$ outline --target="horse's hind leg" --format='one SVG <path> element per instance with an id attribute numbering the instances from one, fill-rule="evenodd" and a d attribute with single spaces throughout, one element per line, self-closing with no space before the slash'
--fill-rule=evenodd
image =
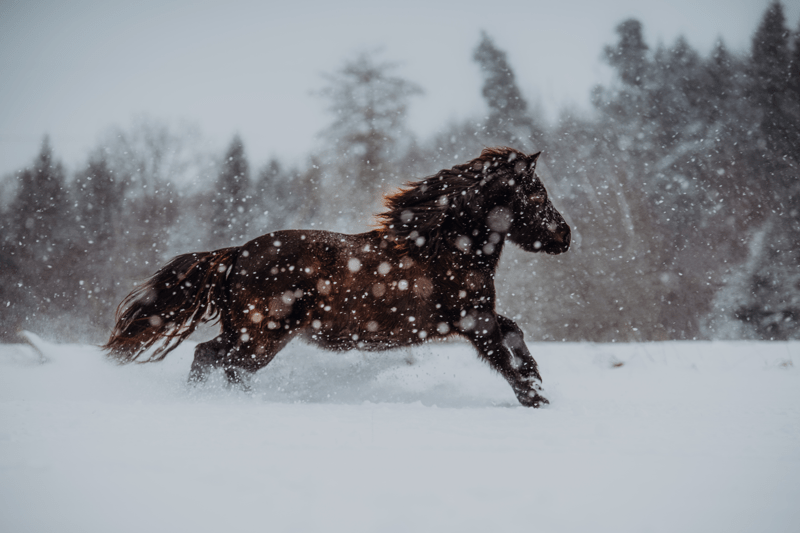
<path id="1" fill-rule="evenodd" d="M 210 341 L 199 344 L 195 349 L 195 353 L 188 379 L 189 383 L 200 383 L 206 381 L 210 372 L 215 368 L 221 366 L 227 354 L 228 346 L 223 340 L 222 335 Z"/>
<path id="2" fill-rule="evenodd" d="M 240 337 L 239 341 L 233 348 L 228 351 L 227 355 L 221 364 L 229 383 L 248 387 L 248 383 L 253 374 L 270 363 L 281 349 L 297 334 L 296 330 L 282 329 L 251 331 L 252 337 Z"/>
<path id="3" fill-rule="evenodd" d="M 254 372 L 241 362 L 247 360 L 239 354 L 239 347 L 230 348 L 230 344 L 224 342 L 222 336 L 213 340 L 197 345 L 193 362 L 189 373 L 188 382 L 194 384 L 205 382 L 212 371 L 218 368 L 222 369 L 229 384 L 242 386 L 247 389 L 250 375 Z"/>

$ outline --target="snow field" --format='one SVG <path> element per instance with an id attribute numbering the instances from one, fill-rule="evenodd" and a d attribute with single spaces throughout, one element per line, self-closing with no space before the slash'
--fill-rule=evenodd
<path id="1" fill-rule="evenodd" d="M 26 345 L 0 345 L 0 531 L 345 531 L 349 532 L 466 531 L 798 531 L 800 517 L 800 343 L 775 343 L 529 344 L 541 370 L 550 407 L 536 410 L 519 407 L 509 386 L 463 344 L 429 344 L 417 350 L 376 353 L 328 353 L 294 342 L 258 375 L 249 392 L 229 389 L 219 375 L 194 390 L 185 384 L 194 344 L 185 343 L 162 363 L 119 367 L 107 361 L 96 347 L 51 344 L 35 339 L 47 362 Z"/>

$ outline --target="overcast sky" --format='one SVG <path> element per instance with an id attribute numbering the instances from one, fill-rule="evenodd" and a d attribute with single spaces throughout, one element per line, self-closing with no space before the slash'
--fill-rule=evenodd
<path id="1" fill-rule="evenodd" d="M 296 162 L 318 142 L 317 134 L 327 123 L 323 102 L 311 93 L 323 85 L 322 73 L 331 72 L 359 51 L 383 48 L 383 58 L 401 63 L 397 73 L 424 87 L 425 94 L 411 103 L 410 128 L 423 138 L 452 119 L 481 115 L 480 75 L 470 57 L 483 28 L 508 55 L 526 97 L 550 110 L 566 105 L 587 108 L 591 85 L 608 80 L 609 73 L 600 58 L 603 45 L 615 43 L 614 27 L 628 16 L 641 19 L 648 43 L 671 43 L 683 33 L 694 47 L 706 54 L 720 35 L 732 50 L 746 51 L 769 0 L 609 0 L 514 1 L 510 0 L 443 2 L 409 0 L 386 3 L 358 0 L 277 2 L 153 0 L 123 1 L 0 1 L 0 175 L 30 163 L 45 133 L 50 135 L 56 154 L 75 170 L 110 125 L 128 126 L 138 113 L 169 121 L 188 120 L 199 126 L 211 149 L 222 151 L 234 133 L 241 133 L 251 160 L 257 167 L 273 155 Z M 789 28 L 798 29 L 800 1 L 784 2 Z"/>

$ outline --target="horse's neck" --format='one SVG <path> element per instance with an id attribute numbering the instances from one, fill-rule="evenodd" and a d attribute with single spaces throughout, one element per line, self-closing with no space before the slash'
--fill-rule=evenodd
<path id="1" fill-rule="evenodd" d="M 494 248 L 491 253 L 487 254 L 483 252 L 484 243 L 476 241 L 469 251 L 465 252 L 452 245 L 444 245 L 442 250 L 432 262 L 432 268 L 440 268 L 446 270 L 453 266 L 460 270 L 469 271 L 479 270 L 493 277 L 498 267 L 500 256 L 505 245 L 505 236 L 502 236 L 500 240 L 494 244 Z"/>

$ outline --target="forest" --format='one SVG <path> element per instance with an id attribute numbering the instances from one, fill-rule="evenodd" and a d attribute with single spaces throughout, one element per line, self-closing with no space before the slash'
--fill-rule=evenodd
<path id="1" fill-rule="evenodd" d="M 754 30 L 749 51 L 736 52 L 720 41 L 708 55 L 699 54 L 684 37 L 664 46 L 646 43 L 641 22 L 629 18 L 616 27 L 617 40 L 601 52 L 616 76 L 613 82 L 593 88 L 591 111 L 564 109 L 551 121 L 522 92 L 507 56 L 487 33 L 477 36 L 472 58 L 483 79 L 484 111 L 441 126 L 433 137 L 418 139 L 405 125 L 406 113 L 423 87 L 396 75 L 396 65 L 378 53 L 364 53 L 348 59 L 325 77 L 317 94 L 327 103 L 330 119 L 319 148 L 296 166 L 274 158 L 261 168 L 251 167 L 243 138 L 234 137 L 222 154 L 203 152 L 196 131 L 145 118 L 110 131 L 77 169 L 66 169 L 46 136 L 28 166 L 0 177 L 0 341 L 12 342 L 21 329 L 62 341 L 103 342 L 112 327 L 116 306 L 130 290 L 176 254 L 239 245 L 268 231 L 289 228 L 318 228 L 349 232 L 367 231 L 382 208 L 382 195 L 400 186 L 476 157 L 485 146 L 509 146 L 528 152 L 543 151 L 539 172 L 555 203 L 573 228 L 573 246 L 568 254 L 544 257 L 507 246 L 497 278 L 499 311 L 517 320 L 531 340 L 614 342 L 707 339 L 800 340 L 800 24 L 792 31 L 779 2 L 772 2 Z"/>

